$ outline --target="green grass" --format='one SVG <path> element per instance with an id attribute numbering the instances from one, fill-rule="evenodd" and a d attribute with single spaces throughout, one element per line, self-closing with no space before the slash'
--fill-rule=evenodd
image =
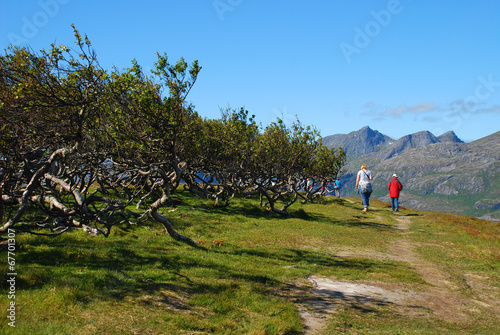
<path id="1" fill-rule="evenodd" d="M 385 254 L 393 243 L 401 238 L 402 232 L 396 229 L 397 222 L 385 203 L 374 201 L 370 212 L 362 215 L 360 199 L 353 198 L 354 204 L 346 200 L 329 198 L 318 203 L 292 206 L 296 214 L 292 219 L 269 215 L 260 207 L 257 199 L 234 199 L 229 207 L 219 208 L 182 192 L 175 195 L 183 202 L 176 211 L 166 207 L 163 214 L 170 218 L 178 231 L 200 242 L 199 248 L 173 241 L 160 225 L 150 221 L 147 226 L 116 226 L 108 238 L 88 236 L 81 231 L 74 231 L 55 238 L 18 234 L 16 239 L 20 246 L 16 253 L 16 329 L 9 327 L 6 319 L 8 284 L 3 279 L 0 295 L 0 333 L 25 334 L 304 334 L 304 326 L 296 303 L 309 295 L 307 277 L 311 275 L 330 277 L 340 281 L 378 282 L 422 291 L 427 285 L 409 264 L 384 258 L 368 257 L 340 257 L 336 255 L 340 250 L 364 251 Z M 452 275 L 459 284 L 465 273 L 489 278 L 488 284 L 499 290 L 499 225 L 479 220 L 443 214 L 403 210 L 402 214 L 413 216 L 410 239 L 421 246 L 418 250 L 424 258 Z M 463 334 L 487 333 L 499 327 L 498 317 L 483 311 L 477 325 L 450 324 L 430 317 L 397 315 L 390 306 L 348 306 L 337 309 L 326 324 L 325 334 L 352 333 L 373 333 L 404 334 L 413 332 Z M 464 294 L 475 298 L 475 294 L 462 285 Z M 288 292 L 291 286 L 299 291 L 299 297 Z M 7 273 L 7 267 L 2 259 L 0 273 Z"/>
<path id="2" fill-rule="evenodd" d="M 420 254 L 427 259 L 445 269 L 451 276 L 455 277 L 456 281 L 465 293 L 469 293 L 470 289 L 467 284 L 465 274 L 488 278 L 489 282 L 498 284 L 500 280 L 500 224 L 492 222 L 483 221 L 475 218 L 441 213 L 428 213 L 424 219 L 417 219 L 418 228 L 413 237 L 417 240 L 424 241 L 419 250 Z"/>

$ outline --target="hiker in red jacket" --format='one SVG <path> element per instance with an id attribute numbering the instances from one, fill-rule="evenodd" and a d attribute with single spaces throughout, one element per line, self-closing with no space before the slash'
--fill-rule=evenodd
<path id="1" fill-rule="evenodd" d="M 397 212 L 399 211 L 398 207 L 399 203 L 399 198 L 400 192 L 403 188 L 402 184 L 399 182 L 397 174 L 393 174 L 393 176 L 391 182 L 389 182 L 388 187 L 391 199 L 391 203 L 392 211 L 396 211 Z"/>

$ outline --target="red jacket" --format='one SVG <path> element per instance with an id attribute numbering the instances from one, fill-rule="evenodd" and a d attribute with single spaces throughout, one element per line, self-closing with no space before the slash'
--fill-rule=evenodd
<path id="1" fill-rule="evenodd" d="M 390 183 L 388 185 L 389 192 L 390 197 L 399 197 L 400 193 L 400 192 L 403 188 L 402 184 L 400 183 L 398 179 L 394 177 Z"/>

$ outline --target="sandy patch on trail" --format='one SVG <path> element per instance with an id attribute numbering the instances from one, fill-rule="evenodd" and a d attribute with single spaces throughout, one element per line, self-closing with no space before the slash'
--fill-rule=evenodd
<path id="1" fill-rule="evenodd" d="M 334 313 L 339 306 L 370 310 L 375 306 L 386 306 L 392 308 L 398 314 L 412 316 L 427 316 L 430 312 L 424 307 L 420 306 L 420 302 L 423 298 L 413 291 L 409 291 L 395 285 L 379 283 L 358 283 L 343 281 L 339 281 L 329 278 L 316 276 L 312 276 L 307 279 L 312 287 L 308 292 L 308 298 L 301 299 L 299 306 L 299 312 L 304 321 L 305 327 L 305 335 L 320 334 L 327 324 L 330 315 Z"/>
<path id="2" fill-rule="evenodd" d="M 496 290 L 493 296 L 485 297 L 479 296 L 481 301 L 469 299 L 460 294 L 459 289 L 453 282 L 449 275 L 437 268 L 435 264 L 422 260 L 415 251 L 416 247 L 407 237 L 411 218 L 397 215 L 398 224 L 396 228 L 401 232 L 401 236 L 390 248 L 388 253 L 375 252 L 371 250 L 351 250 L 336 252 L 335 257 L 347 257 L 385 259 L 407 263 L 428 285 L 416 292 L 407 289 L 402 285 L 377 282 L 355 282 L 339 281 L 334 278 L 327 278 L 312 276 L 308 278 L 308 284 L 310 288 L 306 297 L 296 301 L 300 313 L 304 321 L 307 335 L 320 334 L 322 329 L 326 326 L 330 315 L 334 312 L 339 305 L 343 306 L 369 309 L 376 306 L 386 306 L 392 308 L 398 314 L 413 317 L 434 317 L 454 323 L 462 324 L 470 321 L 470 316 L 478 306 L 496 309 L 500 306 L 495 299 L 500 293 Z M 466 281 L 477 289 L 484 288 L 485 280 L 476 276 L 468 275 Z"/>
<path id="3" fill-rule="evenodd" d="M 358 303 L 376 303 L 385 305 L 387 303 L 400 303 L 411 297 L 412 293 L 407 293 L 400 291 L 392 291 L 378 286 L 348 282 L 337 281 L 327 278 L 312 276 L 308 279 L 314 286 L 313 290 L 317 296 L 327 299 L 332 297 L 347 301 Z"/>
<path id="4" fill-rule="evenodd" d="M 405 292 L 402 290 L 394 290 L 375 285 L 357 283 L 333 280 L 333 279 L 315 276 L 307 278 L 313 286 L 309 293 L 310 298 L 302 301 L 300 312 L 305 324 L 305 334 L 316 334 L 325 327 L 328 320 L 328 315 L 334 313 L 340 303 L 344 306 L 348 306 L 355 307 L 364 306 L 368 309 L 372 306 L 391 306 L 401 310 L 411 308 L 408 302 L 413 301 L 418 298 L 414 292 Z"/>

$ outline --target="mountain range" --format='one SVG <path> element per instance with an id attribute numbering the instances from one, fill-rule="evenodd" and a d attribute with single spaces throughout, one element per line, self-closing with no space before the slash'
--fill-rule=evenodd
<path id="1" fill-rule="evenodd" d="M 495 221 L 500 221 L 500 136 L 500 131 L 475 141 L 467 143 L 463 142 L 452 130 L 437 137 L 427 130 L 404 136 L 396 140 L 367 126 L 347 134 L 338 134 L 325 137 L 321 141 L 328 147 L 342 147 L 347 155 L 347 161 L 340 179 L 344 186 L 343 195 L 355 196 L 354 188 L 356 175 L 363 163 L 367 164 L 374 176 L 374 191 L 371 198 L 389 202 L 387 184 L 395 172 L 404 186 L 400 199 L 402 206 L 422 210 L 433 210 L 472 216 Z"/>

